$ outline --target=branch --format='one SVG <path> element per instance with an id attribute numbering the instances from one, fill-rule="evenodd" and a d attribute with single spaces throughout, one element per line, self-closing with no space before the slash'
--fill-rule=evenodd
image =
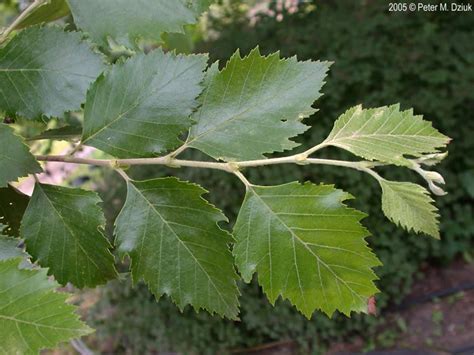
<path id="1" fill-rule="evenodd" d="M 151 158 L 117 159 L 96 159 L 80 158 L 64 155 L 57 156 L 53 155 L 39 155 L 35 158 L 40 161 L 57 162 L 101 166 L 116 169 L 122 167 L 138 165 L 160 165 L 179 168 L 180 167 L 204 168 L 224 171 L 234 174 L 242 168 L 247 168 L 283 164 L 291 164 L 306 165 L 310 164 L 319 165 L 328 165 L 345 167 L 369 173 L 375 177 L 372 168 L 383 164 L 375 162 L 365 161 L 351 162 L 338 160 L 311 158 L 306 158 L 306 154 L 297 154 L 287 157 L 275 158 L 237 162 L 215 162 L 199 161 L 175 159 L 168 156 L 163 157 Z"/>
<path id="2" fill-rule="evenodd" d="M 47 2 L 47 0 L 36 0 L 28 6 L 7 28 L 1 33 L 0 40 L 0 44 L 2 44 L 15 29 L 18 24 L 20 23 L 35 10 Z"/>

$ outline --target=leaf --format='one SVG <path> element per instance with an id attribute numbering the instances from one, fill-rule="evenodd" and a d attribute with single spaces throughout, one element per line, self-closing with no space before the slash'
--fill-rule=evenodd
<path id="1" fill-rule="evenodd" d="M 54 140 L 69 140 L 80 139 L 82 132 L 82 125 L 68 125 L 62 127 L 50 129 L 45 131 L 38 135 L 28 139 L 29 141 L 38 140 L 43 140 L 47 139 Z"/>
<path id="2" fill-rule="evenodd" d="M 18 239 L 9 237 L 2 234 L 4 233 L 7 226 L 0 224 L 0 261 L 16 258 L 21 258 L 21 263 L 17 266 L 21 269 L 31 269 L 35 267 L 29 260 L 29 255 L 24 251 L 24 247 L 22 241 Z M 1 344 L 0 349 L 1 351 Z"/>
<path id="3" fill-rule="evenodd" d="M 333 129 L 324 144 L 338 147 L 349 151 L 364 158 L 404 166 L 412 166 L 405 156 L 419 157 L 427 153 L 434 153 L 438 152 L 437 148 L 444 147 L 449 143 L 450 139 L 437 131 L 429 121 L 424 121 L 421 116 L 414 115 L 412 110 L 400 111 L 399 104 L 372 109 L 362 109 L 362 106 L 357 106 L 348 110 L 336 121 Z"/>
<path id="4" fill-rule="evenodd" d="M 382 208 L 384 213 L 391 221 L 402 226 L 409 231 L 413 230 L 418 233 L 422 232 L 432 236 L 439 240 L 438 212 L 437 208 L 432 204 L 434 202 L 426 189 L 419 185 L 407 182 L 397 182 L 380 179 L 379 181 L 383 191 L 382 198 Z"/>
<path id="5" fill-rule="evenodd" d="M 216 3 L 216 0 L 191 0 L 191 3 L 192 7 L 197 14 L 200 15 L 204 12 L 207 11 L 210 6 L 214 3 Z"/>
<path id="6" fill-rule="evenodd" d="M 19 233 L 20 224 L 29 201 L 29 197 L 25 195 L 10 185 L 4 188 L 0 188 L 0 223 L 5 224 L 7 228 L 4 231 L 4 233 L 11 236 L 18 237 Z"/>
<path id="7" fill-rule="evenodd" d="M 0 350 L 6 354 L 36 354 L 42 349 L 55 347 L 61 342 L 89 334 L 93 331 L 79 320 L 75 313 L 76 307 L 65 303 L 69 295 L 55 292 L 54 289 L 59 286 L 53 281 L 48 279 L 46 269 L 34 270 L 20 269 L 21 258 L 0 260 L 0 330 Z"/>
<path id="8" fill-rule="evenodd" d="M 62 117 L 65 112 L 79 109 L 85 97 L 86 90 L 104 68 L 101 57 L 90 49 L 88 44 L 81 40 L 81 34 L 73 32 L 64 32 L 60 27 L 32 27 L 21 32 L 10 41 L 4 48 L 0 48 L 0 109 L 9 114 L 17 114 L 30 119 L 45 117 Z"/>
<path id="9" fill-rule="evenodd" d="M 140 182 L 136 181 L 129 181 L 127 198 L 124 206 L 116 222 L 117 245 L 122 256 L 128 254 L 132 261 L 132 274 L 134 282 L 144 279 L 158 300 L 163 294 L 168 294 L 181 310 L 189 303 L 196 309 L 202 308 L 233 319 L 237 319 L 238 309 L 238 293 L 232 255 L 228 246 L 231 241 L 230 235 L 218 227 L 217 223 L 226 220 L 225 216 L 217 209 L 201 197 L 206 191 L 200 186 L 169 177 Z"/>
<path id="10" fill-rule="evenodd" d="M 20 240 L 6 236 L 1 233 L 5 233 L 6 226 L 1 224 L 0 225 L 0 261 L 14 258 L 23 257 L 27 256 L 27 254 L 19 248 Z"/>
<path id="11" fill-rule="evenodd" d="M 219 72 L 216 65 L 208 75 L 206 88 L 201 98 L 202 105 L 192 117 L 197 123 L 191 129 L 187 145 L 200 150 L 216 159 L 228 160 L 245 160 L 262 158 L 265 153 L 279 152 L 296 147 L 298 144 L 288 139 L 302 133 L 309 128 L 300 121 L 317 111 L 310 106 L 321 96 L 320 90 L 330 64 L 326 62 L 298 62 L 296 58 L 280 59 L 278 52 L 267 57 L 261 56 L 257 47 L 247 57 L 241 58 L 238 50 L 232 57 L 225 68 Z"/>
<path id="12" fill-rule="evenodd" d="M 179 56 L 158 49 L 147 55 L 139 54 L 122 64 L 116 65 L 106 74 L 100 77 L 89 91 L 85 108 L 84 129 L 82 143 L 95 147 L 114 156 L 123 158 L 132 157 L 151 157 L 180 145 L 179 135 L 191 125 L 190 114 L 197 104 L 195 99 L 201 91 L 200 83 L 202 79 L 207 57 L 202 55 Z"/>
<path id="13" fill-rule="evenodd" d="M 76 25 L 80 28 L 89 33 L 94 40 L 101 45 L 107 46 L 109 36 L 119 44 L 130 47 L 140 38 L 159 40 L 162 32 L 183 32 L 183 25 L 196 23 L 196 19 L 209 4 L 210 0 L 172 0 L 140 0 L 136 1 L 122 0 L 68 0 Z"/>
<path id="14" fill-rule="evenodd" d="M 19 244 L 19 240 L 13 238 L 0 235 L 0 262 L 4 260 L 15 258 L 26 255 L 18 246 Z"/>
<path id="15" fill-rule="evenodd" d="M 110 244 L 102 232 L 105 225 L 105 218 L 102 211 L 97 205 L 101 201 L 96 193 L 82 190 L 49 185 L 37 184 L 23 219 L 20 232 L 21 237 L 25 239 L 27 252 L 43 267 L 49 267 L 49 272 L 63 285 L 69 282 L 80 288 L 91 287 L 102 284 L 116 276 L 114 265 L 114 256 L 109 252 Z"/>
<path id="16" fill-rule="evenodd" d="M 353 197 L 328 185 L 301 184 L 294 182 L 288 184 L 271 187 L 250 186 L 248 190 L 234 229 L 234 234 L 237 241 L 234 250 L 237 266 L 244 280 L 248 283 L 256 271 L 258 275 L 258 280 L 264 291 L 273 304 L 280 295 L 295 305 L 308 319 L 317 308 L 330 316 L 336 309 L 349 316 L 351 311 L 366 312 L 368 298 L 378 292 L 373 282 L 377 277 L 370 268 L 382 265 L 368 247 L 364 239 L 370 233 L 358 222 L 366 215 L 348 207 L 341 202 Z"/>
<path id="17" fill-rule="evenodd" d="M 19 177 L 23 177 L 29 174 L 38 173 L 42 171 L 41 167 L 29 150 L 28 146 L 24 143 L 20 137 L 15 134 L 12 128 L 7 125 L 0 123 L 0 187 L 5 187 L 9 181 L 16 181 Z"/>
<path id="18" fill-rule="evenodd" d="M 50 22 L 57 20 L 68 15 L 70 11 L 66 1 L 64 0 L 49 0 L 37 8 L 31 13 L 22 20 L 15 28 L 19 29 L 43 23 Z"/>

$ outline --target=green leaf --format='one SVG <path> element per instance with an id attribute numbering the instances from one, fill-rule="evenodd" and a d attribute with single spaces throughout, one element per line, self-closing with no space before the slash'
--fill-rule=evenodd
<path id="1" fill-rule="evenodd" d="M 197 123 L 192 128 L 186 145 L 200 150 L 216 159 L 228 160 L 245 160 L 262 158 L 265 153 L 279 152 L 296 147 L 298 144 L 288 139 L 302 133 L 309 128 L 300 121 L 317 111 L 310 106 L 321 96 L 320 90 L 330 64 L 326 62 L 298 62 L 296 58 L 280 59 L 278 52 L 267 57 L 261 56 L 258 47 L 242 59 L 238 51 L 234 54 L 223 70 L 219 72 L 216 65 L 206 79 L 207 86 L 201 98 L 202 105 L 192 117 Z"/>
<path id="2" fill-rule="evenodd" d="M 0 123 L 0 187 L 6 187 L 8 182 L 15 181 L 20 177 L 24 177 L 29 174 L 38 173 L 42 171 L 41 167 L 29 150 L 28 146 L 24 143 L 20 137 L 15 134 L 13 129 L 7 125 Z"/>
<path id="3" fill-rule="evenodd" d="M 0 261 L 15 258 L 28 256 L 23 250 L 19 248 L 20 240 L 3 235 L 5 227 L 7 226 L 0 224 Z"/>
<path id="4" fill-rule="evenodd" d="M 65 112 L 79 109 L 81 104 L 84 100 L 86 92 L 91 82 L 95 80 L 104 67 L 101 56 L 93 52 L 87 43 L 81 41 L 81 33 L 65 32 L 59 27 L 32 27 L 21 32 L 10 41 L 4 48 L 0 48 L 0 109 L 9 114 L 17 114 L 30 119 L 36 119 L 43 116 L 50 117 L 62 117 Z"/>
<path id="5" fill-rule="evenodd" d="M 65 303 L 69 295 L 55 292 L 54 289 L 59 286 L 55 282 L 48 279 L 46 269 L 35 270 L 20 269 L 21 258 L 5 260 L 0 260 L 0 350 L 6 354 L 37 354 L 41 349 L 52 348 L 63 342 L 89 334 L 93 331 L 79 320 L 75 313 L 76 307 Z"/>
<path id="6" fill-rule="evenodd" d="M 20 224 L 29 201 L 29 197 L 25 195 L 10 185 L 4 188 L 0 188 L 0 223 L 5 224 L 7 228 L 4 231 L 4 233 L 11 236 L 18 237 L 19 233 Z"/>
<path id="7" fill-rule="evenodd" d="M 215 0 L 191 0 L 187 2 L 190 3 L 192 8 L 198 16 L 199 15 L 200 15 L 207 10 L 210 6 L 211 5 L 217 1 Z"/>
<path id="8" fill-rule="evenodd" d="M 179 56 L 158 49 L 148 55 L 140 54 L 122 64 L 116 65 L 107 73 L 99 78 L 88 93 L 85 109 L 84 128 L 82 143 L 95 147 L 114 156 L 123 158 L 132 157 L 151 157 L 180 145 L 179 135 L 191 125 L 190 115 L 197 104 L 195 99 L 201 91 L 200 83 L 202 79 L 207 57 L 203 55 Z"/>
<path id="9" fill-rule="evenodd" d="M 404 166 L 412 166 L 405 156 L 419 157 L 427 153 L 436 153 L 440 147 L 444 147 L 449 143 L 450 139 L 437 131 L 429 121 L 424 121 L 421 116 L 414 115 L 413 110 L 401 111 L 398 104 L 390 106 L 371 109 L 362 109 L 362 106 L 357 106 L 348 110 L 336 121 L 333 129 L 324 144 L 338 147 L 349 151 L 364 158 Z"/>
<path id="10" fill-rule="evenodd" d="M 82 125 L 68 125 L 62 127 L 50 129 L 45 131 L 38 135 L 28 139 L 29 141 L 36 140 L 43 140 L 47 139 L 54 140 L 69 140 L 80 139 L 82 132 Z"/>
<path id="11" fill-rule="evenodd" d="M 196 23 L 196 19 L 209 4 L 210 0 L 142 0 L 138 1 L 120 0 L 69 0 L 70 7 L 77 26 L 89 33 L 94 40 L 101 45 L 107 46 L 109 36 L 119 44 L 132 47 L 139 37 L 158 41 L 163 32 L 183 32 L 183 25 Z"/>
<path id="12" fill-rule="evenodd" d="M 80 288 L 85 286 L 90 287 L 102 284 L 116 276 L 114 265 L 114 256 L 109 252 L 110 244 L 102 232 L 105 225 L 105 218 L 102 211 L 98 205 L 101 201 L 96 193 L 82 190 L 49 185 L 37 184 L 23 219 L 20 232 L 21 237 L 25 239 L 27 252 L 43 267 L 49 267 L 49 272 L 63 285 L 69 282 Z"/>
<path id="13" fill-rule="evenodd" d="M 412 230 L 418 233 L 422 232 L 439 239 L 438 212 L 437 208 L 432 203 L 434 202 L 429 193 L 426 189 L 419 185 L 407 182 L 397 182 L 381 179 L 379 181 L 383 191 L 382 198 L 382 207 L 383 211 L 388 218 L 396 224 L 401 225 L 409 231 Z"/>
<path id="14" fill-rule="evenodd" d="M 19 29 L 43 23 L 50 22 L 57 20 L 68 15 L 70 11 L 66 1 L 64 0 L 49 0 L 37 8 L 20 22 L 15 28 Z"/>
<path id="15" fill-rule="evenodd" d="M 22 251 L 18 246 L 19 246 L 19 240 L 17 239 L 0 235 L 0 261 L 15 258 L 26 256 L 27 254 Z"/>
<path id="16" fill-rule="evenodd" d="M 352 196 L 329 185 L 300 184 L 295 182 L 273 187 L 249 187 L 234 229 L 234 234 L 237 241 L 234 250 L 237 266 L 244 280 L 248 283 L 256 271 L 258 275 L 258 280 L 264 291 L 273 304 L 280 295 L 287 299 L 309 319 L 317 308 L 329 315 L 338 310 L 349 316 L 352 311 L 367 312 L 367 299 L 379 291 L 372 281 L 377 278 L 371 268 L 382 265 L 368 247 L 364 239 L 369 233 L 359 222 L 366 215 L 341 203 Z"/>
<path id="17" fill-rule="evenodd" d="M 194 34 L 191 32 L 186 30 L 186 33 L 167 33 L 163 35 L 163 42 L 162 47 L 169 51 L 174 51 L 180 54 L 188 54 L 192 53 L 195 47 L 194 39 L 193 38 Z"/>
<path id="18" fill-rule="evenodd" d="M 231 241 L 231 236 L 220 228 L 216 223 L 226 220 L 225 216 L 217 209 L 201 197 L 206 191 L 197 185 L 181 181 L 175 178 L 161 178 L 142 182 L 128 181 L 128 192 L 126 202 L 116 222 L 117 243 L 121 254 L 130 256 L 132 261 L 132 274 L 134 282 L 144 279 L 157 299 L 167 293 L 181 310 L 189 303 L 196 309 L 202 308 L 235 320 L 238 313 L 238 293 L 232 255 L 228 245 Z"/>

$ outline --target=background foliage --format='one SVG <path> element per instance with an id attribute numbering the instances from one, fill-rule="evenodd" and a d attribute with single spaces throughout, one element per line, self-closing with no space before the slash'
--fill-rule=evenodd
<path id="1" fill-rule="evenodd" d="M 106 289 L 101 299 L 89 316 L 101 343 L 116 351 L 146 352 L 156 350 L 207 353 L 250 346 L 283 339 L 297 339 L 304 349 L 321 349 L 328 340 L 334 341 L 358 334 L 368 338 L 375 336 L 376 326 L 384 322 L 384 309 L 402 300 L 427 264 L 445 265 L 461 254 L 470 260 L 473 250 L 474 156 L 465 153 L 474 151 L 474 142 L 469 135 L 474 129 L 474 122 L 470 116 L 474 108 L 474 41 L 473 16 L 453 13 L 389 13 L 385 2 L 373 1 L 315 1 L 300 5 L 300 11 L 294 14 L 283 13 L 283 20 L 265 15 L 252 26 L 242 1 L 230 1 L 220 8 L 218 15 L 207 19 L 208 39 L 198 44 L 198 52 L 209 52 L 213 60 L 227 60 L 237 47 L 245 55 L 258 44 L 263 54 L 281 50 L 283 56 L 297 55 L 299 59 L 317 59 L 334 61 L 319 103 L 320 111 L 305 122 L 315 127 L 303 136 L 302 143 L 319 142 L 328 134 L 335 119 L 349 107 L 364 102 L 364 107 L 374 107 L 400 102 L 402 110 L 413 106 L 417 114 L 421 113 L 441 131 L 453 138 L 449 156 L 440 168 L 447 181 L 447 196 L 437 201 L 441 214 L 441 241 L 408 233 L 387 222 L 380 209 L 380 193 L 376 182 L 357 172 L 323 166 L 290 167 L 276 166 L 248 171 L 251 181 L 262 184 L 276 184 L 296 179 L 331 182 L 357 196 L 355 206 L 371 215 L 364 222 L 375 236 L 368 239 L 385 266 L 375 270 L 381 278 L 378 284 L 382 291 L 376 300 L 383 317 L 358 315 L 350 319 L 336 314 L 332 321 L 317 313 L 309 323 L 287 303 L 279 301 L 273 310 L 256 285 L 241 285 L 242 303 L 241 323 L 212 318 L 203 313 L 197 315 L 189 308 L 181 315 L 169 301 L 163 299 L 157 305 L 144 286 L 134 290 L 113 283 Z M 234 221 L 244 193 L 234 179 L 220 173 L 190 169 L 173 174 L 201 183 L 211 191 L 211 201 L 218 206 Z M 117 208 L 108 212 L 112 217 L 121 206 L 121 188 L 118 178 L 114 187 L 110 187 L 111 176 L 103 193 L 106 201 L 111 201 Z M 414 177 L 402 170 L 384 171 L 386 178 L 408 181 Z M 135 168 L 130 175 L 142 178 L 156 176 L 156 168 Z M 326 157 L 348 159 L 347 153 L 328 150 Z"/>

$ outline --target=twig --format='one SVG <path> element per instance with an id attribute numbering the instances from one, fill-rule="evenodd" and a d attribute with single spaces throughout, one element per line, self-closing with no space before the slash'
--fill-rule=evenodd
<path id="1" fill-rule="evenodd" d="M 175 167 L 185 167 L 202 168 L 226 171 L 235 174 L 247 185 L 251 184 L 246 180 L 242 179 L 243 175 L 237 173 L 240 169 L 280 164 L 292 164 L 305 165 L 309 164 L 316 165 L 328 165 L 345 167 L 361 171 L 368 173 L 378 180 L 382 178 L 370 168 L 384 164 L 367 161 L 363 161 L 353 162 L 327 159 L 307 158 L 303 155 L 298 154 L 286 157 L 226 163 L 228 162 L 215 162 L 199 161 L 175 159 L 168 156 L 163 157 L 151 158 L 117 159 L 97 159 L 81 158 L 64 155 L 53 155 L 49 156 L 41 155 L 35 156 L 38 161 L 60 162 L 76 164 L 92 165 L 112 168 L 116 170 L 122 166 L 147 165 L 159 165 Z"/>

